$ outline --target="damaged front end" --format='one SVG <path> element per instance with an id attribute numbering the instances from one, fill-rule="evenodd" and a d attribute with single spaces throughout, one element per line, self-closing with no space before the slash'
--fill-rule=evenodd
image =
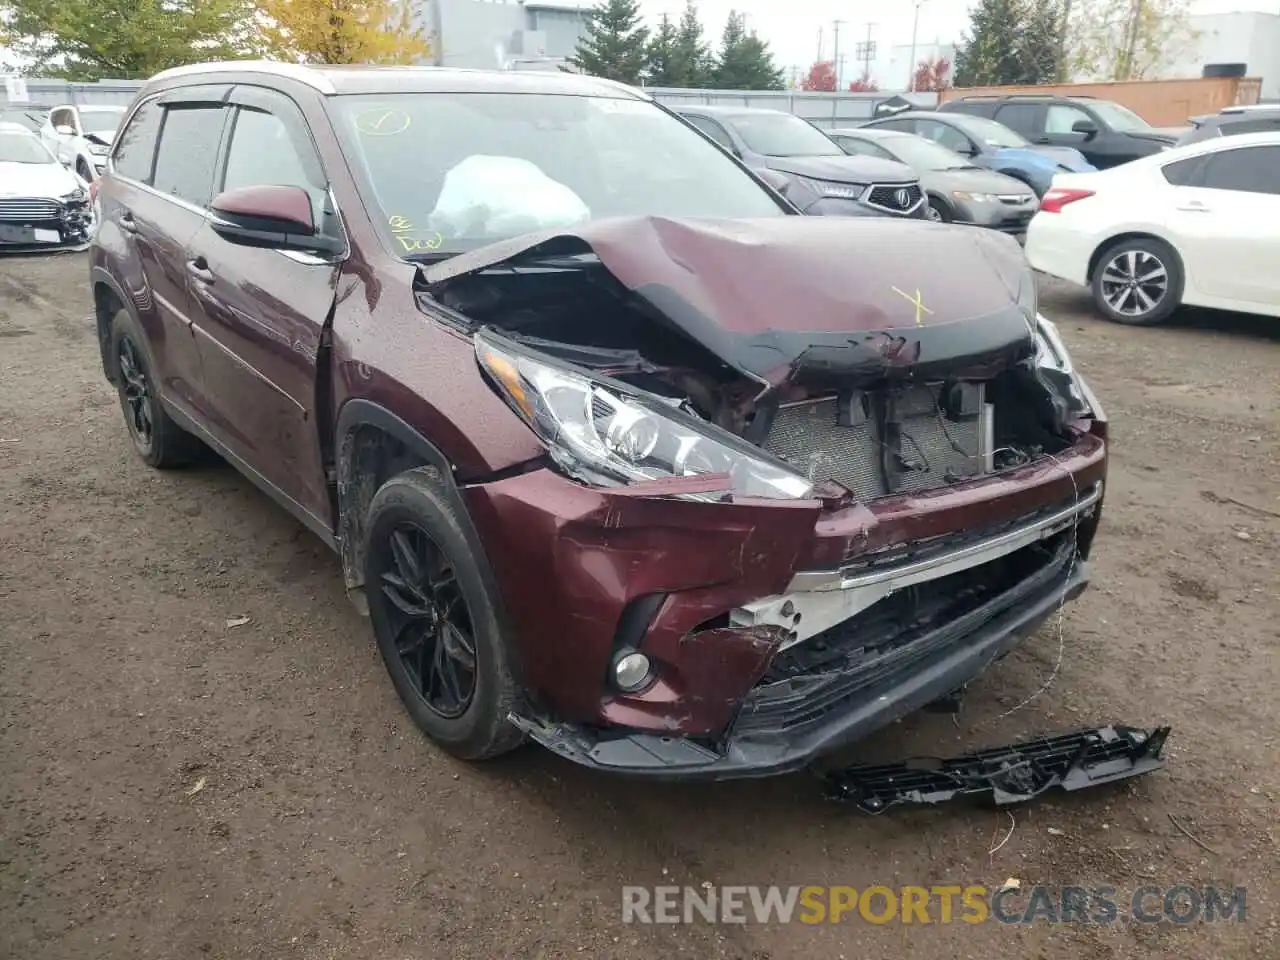
<path id="1" fill-rule="evenodd" d="M 771 221 L 722 223 L 644 219 L 590 223 L 574 234 L 538 234 L 426 268 L 423 304 L 473 328 L 480 370 L 548 448 L 547 464 L 463 491 L 496 570 L 516 635 L 533 708 L 513 720 L 543 744 L 577 761 L 617 771 L 675 776 L 752 776 L 795 768 L 965 684 L 1083 588 L 1105 480 L 1105 420 L 1051 325 L 1037 315 L 1033 280 L 1014 241 L 960 228 L 779 218 Z"/>

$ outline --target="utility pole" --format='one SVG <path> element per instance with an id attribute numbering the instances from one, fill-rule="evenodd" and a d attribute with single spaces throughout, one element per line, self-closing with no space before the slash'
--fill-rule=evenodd
<path id="1" fill-rule="evenodd" d="M 1059 83 L 1064 83 L 1068 81 L 1067 70 L 1067 55 L 1070 19 L 1074 0 L 1063 0 L 1058 49 L 1055 80 Z"/>
<path id="2" fill-rule="evenodd" d="M 838 20 L 833 20 L 833 41 L 834 45 L 833 58 L 833 63 L 836 73 L 836 87 L 837 91 L 841 89 L 841 60 L 839 48 L 839 34 L 841 25 L 846 21 Z"/>
<path id="3" fill-rule="evenodd" d="M 915 92 L 917 42 L 919 19 L 921 7 L 928 0 L 914 0 L 914 12 L 912 36 L 910 48 L 908 92 Z"/>
<path id="4" fill-rule="evenodd" d="M 842 79 L 844 72 L 844 66 L 846 59 L 846 55 L 842 53 L 836 65 L 837 77 L 836 88 L 837 92 L 844 90 Z"/>
<path id="5" fill-rule="evenodd" d="M 864 77 L 870 80 L 871 76 L 870 68 L 876 52 L 876 46 L 875 42 L 872 38 L 873 30 L 876 24 L 872 23 L 867 23 L 866 42 L 857 45 L 862 49 L 859 52 L 863 61 L 864 69 Z"/>
<path id="6" fill-rule="evenodd" d="M 815 63 L 819 63 L 823 61 L 824 39 L 824 34 L 823 27 L 819 25 L 818 30 L 817 57 L 816 55 Z"/>

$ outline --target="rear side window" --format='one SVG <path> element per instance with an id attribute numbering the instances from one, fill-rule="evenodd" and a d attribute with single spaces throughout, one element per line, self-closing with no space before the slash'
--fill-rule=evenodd
<path id="1" fill-rule="evenodd" d="M 993 110 L 993 104 L 989 101 L 985 102 L 959 101 L 951 101 L 946 104 L 944 110 L 951 112 L 957 112 L 980 117 L 991 117 Z"/>
<path id="2" fill-rule="evenodd" d="M 909 132 L 917 132 L 916 121 L 913 119 L 895 119 L 876 123 L 875 126 L 879 128 Z"/>
<path id="3" fill-rule="evenodd" d="M 114 170 L 121 175 L 146 183 L 150 182 L 161 118 L 161 109 L 153 100 L 140 106 L 118 138 L 113 160 Z"/>
<path id="4" fill-rule="evenodd" d="M 156 189 L 201 207 L 206 206 L 211 197 L 213 176 L 221 137 L 223 106 L 216 103 L 171 104 L 165 108 L 152 184 Z"/>
<path id="5" fill-rule="evenodd" d="M 1011 103 L 1002 105 L 994 117 L 996 121 L 1020 133 L 1039 133 L 1041 105 L 1025 103 Z M 1070 123 L 1066 128 L 1069 132 Z"/>
<path id="6" fill-rule="evenodd" d="M 1204 168 L 1202 185 L 1207 188 L 1244 192 L 1280 195 L 1280 146 L 1258 146 L 1223 151 L 1213 154 Z"/>
<path id="7" fill-rule="evenodd" d="M 1206 156 L 1195 156 L 1164 165 L 1161 172 L 1168 183 L 1175 186 L 1195 186 L 1200 184 L 1200 175 L 1206 160 Z"/>
<path id="8" fill-rule="evenodd" d="M 1219 127 L 1218 134 L 1224 136 L 1261 132 L 1269 132 L 1280 131 L 1280 116 L 1273 117 L 1242 119 L 1222 123 Z"/>

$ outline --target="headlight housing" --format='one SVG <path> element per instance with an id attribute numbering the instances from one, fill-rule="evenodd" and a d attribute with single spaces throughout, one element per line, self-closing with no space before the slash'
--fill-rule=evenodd
<path id="1" fill-rule="evenodd" d="M 92 142 L 88 142 L 88 149 L 90 153 L 96 156 L 105 156 L 109 154 L 111 150 L 111 146 Z"/>
<path id="2" fill-rule="evenodd" d="M 811 498 L 814 484 L 746 442 L 655 397 L 635 392 L 620 383 L 595 379 L 574 370 L 498 343 L 482 331 L 475 338 L 477 360 L 501 395 L 547 446 L 553 459 L 567 474 L 591 486 L 614 487 L 675 477 L 723 476 L 723 492 L 738 496 L 793 500 Z M 696 500 L 717 500 L 724 494 L 690 493 L 673 495 Z"/>
<path id="3" fill-rule="evenodd" d="M 998 202 L 999 198 L 995 195 L 986 193 L 978 193 L 966 191 L 953 191 L 953 197 L 959 200 L 983 203 Z"/>
<path id="4" fill-rule="evenodd" d="M 815 179 L 800 176 L 799 179 L 820 197 L 825 198 L 856 200 L 860 199 L 866 189 L 866 185 L 842 183 Z"/>
<path id="5" fill-rule="evenodd" d="M 1068 352 L 1058 332 L 1056 325 L 1036 313 L 1036 362 L 1041 371 L 1059 388 L 1068 404 L 1068 413 L 1075 417 L 1090 416 L 1100 420 L 1105 418 L 1101 407 L 1093 393 L 1075 369 Z"/>
<path id="6" fill-rule="evenodd" d="M 58 198 L 62 203 L 71 203 L 82 202 L 86 200 L 88 196 L 86 190 L 82 187 L 78 187 Z"/>

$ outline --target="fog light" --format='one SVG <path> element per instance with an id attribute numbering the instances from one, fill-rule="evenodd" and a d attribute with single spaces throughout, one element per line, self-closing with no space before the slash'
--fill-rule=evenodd
<path id="1" fill-rule="evenodd" d="M 614 663 L 615 681 L 618 688 L 625 692 L 633 692 L 639 690 L 648 682 L 650 673 L 650 661 L 644 654 L 632 652 L 619 657 Z"/>

